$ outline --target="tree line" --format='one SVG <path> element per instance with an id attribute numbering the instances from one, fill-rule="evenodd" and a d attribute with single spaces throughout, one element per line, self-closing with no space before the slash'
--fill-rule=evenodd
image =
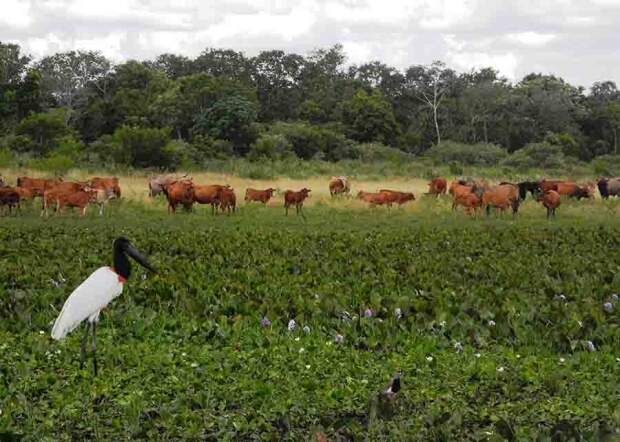
<path id="1" fill-rule="evenodd" d="M 101 165 L 125 165 L 133 167 L 173 168 L 185 164 L 199 165 L 211 159 L 242 156 L 252 160 L 294 157 L 332 161 L 361 158 L 378 149 L 414 155 L 433 155 L 445 161 L 495 162 L 508 159 L 515 164 L 539 164 L 550 157 L 589 161 L 598 156 L 618 154 L 620 118 L 620 93 L 613 81 L 597 82 L 587 91 L 556 76 L 533 73 L 513 84 L 489 67 L 459 74 L 439 61 L 426 66 L 414 65 L 403 71 L 378 61 L 348 66 L 343 48 L 339 45 L 302 55 L 277 50 L 263 51 L 253 58 L 233 50 L 207 48 L 195 59 L 168 53 L 147 61 L 130 60 L 116 65 L 95 51 L 74 51 L 58 53 L 36 60 L 23 53 L 19 45 L 0 43 L 0 164 L 3 158 L 24 158 L 34 162 L 82 162 Z"/>

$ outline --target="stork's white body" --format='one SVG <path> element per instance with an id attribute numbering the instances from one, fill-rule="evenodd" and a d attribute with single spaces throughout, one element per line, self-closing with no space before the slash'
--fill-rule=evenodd
<path id="1" fill-rule="evenodd" d="M 58 340 L 62 339 L 82 322 L 86 319 L 91 323 L 97 321 L 101 310 L 122 293 L 124 280 L 111 267 L 101 267 L 94 272 L 76 288 L 66 300 L 61 312 L 56 320 L 51 333 L 52 338 Z"/>

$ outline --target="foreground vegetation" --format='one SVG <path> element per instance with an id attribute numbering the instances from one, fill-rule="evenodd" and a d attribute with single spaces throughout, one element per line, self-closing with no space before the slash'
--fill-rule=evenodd
<path id="1" fill-rule="evenodd" d="M 204 211 L 167 217 L 160 202 L 153 207 L 126 201 L 112 207 L 105 217 L 38 219 L 34 210 L 13 218 L 3 218 L 0 233 L 0 426 L 4 437 L 20 435 L 26 440 L 170 440 L 305 440 L 322 431 L 332 440 L 545 440 L 580 436 L 586 440 L 614 440 L 620 427 L 619 401 L 620 349 L 620 303 L 612 297 L 620 285 L 620 235 L 616 201 L 563 205 L 556 221 L 548 222 L 539 206 L 527 202 L 517 221 L 509 217 L 471 220 L 449 211 L 447 201 L 424 200 L 410 210 L 360 210 L 316 205 L 307 210 L 306 218 L 284 217 L 280 208 L 245 206 L 236 216 L 206 216 Z M 91 367 L 78 369 L 80 329 L 60 343 L 50 340 L 49 329 L 68 293 L 95 268 L 110 263 L 111 241 L 123 233 L 147 253 L 161 273 L 152 276 L 137 268 L 122 297 L 104 311 L 98 332 L 100 376 L 92 380 Z M 398 368 L 403 370 L 403 387 L 392 407 L 380 407 L 374 398 Z M 297 322 L 294 331 L 288 328 L 291 318 Z"/>

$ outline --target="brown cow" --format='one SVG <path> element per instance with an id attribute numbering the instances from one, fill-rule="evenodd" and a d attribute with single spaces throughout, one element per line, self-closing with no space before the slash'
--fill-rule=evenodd
<path id="1" fill-rule="evenodd" d="M 173 182 L 178 181 L 187 180 L 191 180 L 193 179 L 186 174 L 184 176 L 178 177 L 174 175 L 165 175 L 153 176 L 149 177 L 148 181 L 149 193 L 149 197 L 154 197 L 161 193 L 165 194 L 165 187 Z"/>
<path id="2" fill-rule="evenodd" d="M 164 192 L 168 201 L 168 212 L 176 213 L 176 208 L 180 203 L 187 211 L 191 210 L 194 200 L 194 185 L 192 181 L 188 180 L 182 180 L 178 181 L 174 181 L 165 185 Z"/>
<path id="3" fill-rule="evenodd" d="M 343 176 L 337 177 L 332 177 L 329 183 L 330 194 L 332 197 L 337 195 L 344 194 L 349 194 L 350 190 L 350 186 L 347 178 Z"/>
<path id="4" fill-rule="evenodd" d="M 304 188 L 298 191 L 287 190 L 284 195 L 284 200 L 285 214 L 288 215 L 288 210 L 289 206 L 295 205 L 296 209 L 296 213 L 303 215 L 302 209 L 304 200 L 309 196 L 311 189 Z"/>
<path id="5" fill-rule="evenodd" d="M 17 178 L 17 186 L 31 189 L 35 196 L 43 196 L 44 191 L 62 182 L 62 178 L 46 179 L 39 179 L 23 176 Z"/>
<path id="6" fill-rule="evenodd" d="M 447 179 L 440 177 L 432 179 L 428 184 L 429 188 L 428 195 L 438 196 L 446 193 L 447 189 Z"/>
<path id="7" fill-rule="evenodd" d="M 245 199 L 246 202 L 259 201 L 265 204 L 269 201 L 276 189 L 270 188 L 263 190 L 259 190 L 250 188 L 246 188 Z"/>
<path id="8" fill-rule="evenodd" d="M 57 215 L 61 215 L 65 206 L 79 208 L 81 212 L 79 216 L 83 217 L 85 216 L 87 207 L 89 203 L 96 203 L 97 197 L 97 191 L 88 188 L 85 190 L 81 190 L 72 192 L 70 191 L 59 191 L 55 194 L 57 205 Z"/>
<path id="9" fill-rule="evenodd" d="M 116 198 L 121 198 L 121 189 L 119 183 L 119 179 L 116 177 L 93 177 L 89 182 L 90 187 L 94 189 L 101 189 L 105 191 L 112 191 Z"/>
<path id="10" fill-rule="evenodd" d="M 455 207 L 460 205 L 464 207 L 466 214 L 475 216 L 477 210 L 480 205 L 480 200 L 477 195 L 473 192 L 469 192 L 467 193 L 461 193 L 457 196 L 455 196 L 453 204 Z"/>
<path id="11" fill-rule="evenodd" d="M 549 190 L 553 190 L 557 191 L 558 189 L 558 184 L 562 183 L 565 181 L 557 180 L 552 180 L 542 179 L 539 183 L 540 188 L 543 193 Z"/>
<path id="12" fill-rule="evenodd" d="M 512 207 L 513 216 L 517 214 L 520 202 L 518 185 L 510 184 L 504 184 L 502 185 L 495 186 L 487 190 L 482 193 L 481 204 L 486 210 L 487 216 L 490 215 L 491 206 L 501 210 L 502 212 L 509 207 Z"/>
<path id="13" fill-rule="evenodd" d="M 459 200 L 463 198 L 466 195 L 473 193 L 472 190 L 473 186 L 467 185 L 458 184 L 458 182 L 453 182 L 450 187 L 450 192 L 453 196 L 452 210 L 456 210 L 457 206 L 460 205 Z"/>
<path id="14" fill-rule="evenodd" d="M 214 185 L 194 185 L 194 191 L 193 196 L 194 202 L 201 204 L 210 204 L 212 208 L 212 214 L 215 214 L 216 208 L 220 203 L 219 197 L 222 189 L 230 189 L 230 186 Z"/>
<path id="15" fill-rule="evenodd" d="M 550 190 L 556 190 L 560 196 L 566 196 L 579 199 L 585 198 L 589 198 L 593 197 L 593 190 L 589 187 L 585 186 L 581 186 L 573 182 L 564 181 L 556 183 L 555 189 L 547 189 Z"/>
<path id="16" fill-rule="evenodd" d="M 542 193 L 537 197 L 537 201 L 542 202 L 543 206 L 547 209 L 547 218 L 551 217 L 555 217 L 555 212 L 556 208 L 560 206 L 561 202 L 561 197 L 559 193 L 553 190 L 549 190 L 549 191 Z"/>
<path id="17" fill-rule="evenodd" d="M 218 196 L 219 205 L 222 212 L 227 211 L 229 216 L 232 211 L 234 214 L 236 207 L 236 196 L 233 189 L 228 188 L 224 187 L 220 189 Z"/>
<path id="18" fill-rule="evenodd" d="M 386 205 L 391 206 L 391 203 L 386 193 L 373 193 L 369 192 L 359 191 L 357 195 L 357 198 L 369 203 L 371 207 L 378 205 Z"/>
<path id="19" fill-rule="evenodd" d="M 392 203 L 396 203 L 400 206 L 405 203 L 409 201 L 414 201 L 415 197 L 413 193 L 409 192 L 403 192 L 392 190 L 386 189 L 382 189 L 378 192 L 385 194 L 388 202 L 388 206 L 391 206 Z"/>
<path id="20" fill-rule="evenodd" d="M 20 196 L 18 192 L 14 189 L 10 187 L 0 187 L 0 208 L 5 206 L 8 208 L 8 212 L 9 216 L 12 213 L 12 209 L 16 207 L 19 208 Z"/>

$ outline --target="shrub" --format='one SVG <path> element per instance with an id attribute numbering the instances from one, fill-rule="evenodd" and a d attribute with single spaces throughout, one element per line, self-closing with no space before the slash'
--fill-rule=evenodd
<path id="1" fill-rule="evenodd" d="M 597 157 L 592 161 L 592 165 L 594 173 L 598 175 L 611 176 L 620 176 L 620 155 L 603 155 Z"/>
<path id="2" fill-rule="evenodd" d="M 170 130 L 167 128 L 158 129 L 152 128 L 123 126 L 115 130 L 110 142 L 111 154 L 117 164 L 129 165 L 138 168 L 155 167 L 173 169 L 180 164 L 175 162 L 174 152 L 166 148 L 170 140 Z"/>
<path id="3" fill-rule="evenodd" d="M 14 160 L 14 155 L 12 151 L 6 147 L 0 147 L 0 168 L 5 168 L 9 167 L 13 164 Z"/>
<path id="4" fill-rule="evenodd" d="M 566 164 L 565 158 L 561 146 L 555 145 L 545 142 L 541 143 L 530 143 L 523 148 L 515 152 L 503 161 L 503 165 L 523 170 L 534 168 L 553 169 L 558 169 L 563 168 Z"/>
<path id="5" fill-rule="evenodd" d="M 58 146 L 59 139 L 71 134 L 70 128 L 66 125 L 65 118 L 65 111 L 62 107 L 45 113 L 41 113 L 33 114 L 23 119 L 16 128 L 16 134 L 20 136 L 26 137 L 31 141 L 22 140 L 21 148 L 26 148 L 36 155 L 44 156 Z"/>
<path id="6" fill-rule="evenodd" d="M 433 159 L 437 164 L 456 162 L 468 166 L 490 166 L 498 164 L 501 160 L 507 157 L 507 151 L 496 145 L 483 143 L 473 144 L 467 144 L 450 141 L 446 141 L 436 145 L 427 151 L 426 155 Z"/>
<path id="7" fill-rule="evenodd" d="M 46 158 L 30 160 L 27 164 L 29 168 L 35 169 L 47 172 L 57 176 L 63 176 L 75 165 L 75 161 L 70 157 L 61 153 L 54 153 Z"/>
<path id="8" fill-rule="evenodd" d="M 248 158 L 252 161 L 256 161 L 260 159 L 275 159 L 284 158 L 288 156 L 294 156 L 293 148 L 292 144 L 283 134 L 262 133 L 259 137 L 251 146 Z"/>
<path id="9" fill-rule="evenodd" d="M 363 162 L 368 163 L 382 161 L 395 162 L 395 163 L 399 162 L 412 161 L 413 156 L 398 149 L 387 146 L 380 143 L 365 143 L 357 146 L 356 150 L 359 158 Z"/>

